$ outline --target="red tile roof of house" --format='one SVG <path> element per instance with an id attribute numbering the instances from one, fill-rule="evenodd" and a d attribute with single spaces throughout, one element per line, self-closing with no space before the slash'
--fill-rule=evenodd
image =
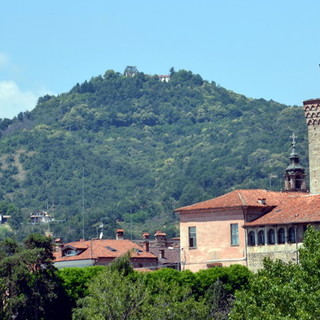
<path id="1" fill-rule="evenodd" d="M 175 211 L 179 213 L 193 213 L 196 211 L 206 211 L 216 209 L 221 209 L 241 207 L 275 207 L 285 200 L 298 197 L 306 193 L 279 192 L 263 190 L 263 189 L 245 189 L 243 190 L 236 190 L 223 195 L 212 199 L 176 209 Z"/>
<path id="2" fill-rule="evenodd" d="M 272 225 L 279 224 L 288 224 L 305 223 L 320 222 L 320 195 L 311 194 L 307 194 L 301 195 L 297 197 L 289 198 L 285 201 L 282 202 L 275 208 L 270 212 L 259 218 L 251 222 L 247 222 L 244 226 L 248 227 L 253 226 Z"/>
<path id="3" fill-rule="evenodd" d="M 81 241 L 66 243 L 62 249 L 54 253 L 55 257 L 55 262 L 61 261 L 84 260 L 88 259 L 111 258 L 116 258 L 132 250 L 131 258 L 142 258 L 147 259 L 149 258 L 156 259 L 156 256 L 149 252 L 144 251 L 142 247 L 131 241 L 127 240 L 102 239 L 100 240 L 93 240 Z M 62 251 L 68 247 L 71 248 L 83 250 L 80 254 L 71 256 L 62 256 Z"/>
<path id="4" fill-rule="evenodd" d="M 262 216 L 253 221 L 244 223 L 245 227 L 255 226 L 272 225 L 286 224 L 307 223 L 320 222 L 320 195 L 310 194 L 302 192 L 277 192 L 258 189 L 251 189 L 247 190 L 236 190 L 228 193 L 216 198 L 174 210 L 180 214 L 191 213 L 195 214 L 201 212 L 216 211 L 214 210 L 242 207 L 242 208 L 251 207 L 261 208 L 265 207 L 270 209 L 270 211 Z"/>

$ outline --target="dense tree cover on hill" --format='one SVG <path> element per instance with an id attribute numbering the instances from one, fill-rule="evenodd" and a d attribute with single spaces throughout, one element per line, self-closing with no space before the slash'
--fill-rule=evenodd
<path id="1" fill-rule="evenodd" d="M 282 187 L 282 176 L 287 164 L 290 151 L 290 136 L 293 130 L 298 137 L 297 149 L 301 156 L 301 163 L 306 166 L 306 130 L 302 108 L 285 106 L 273 101 L 251 99 L 227 90 L 214 83 L 203 80 L 201 76 L 185 70 L 176 71 L 172 69 L 170 82 L 161 82 L 158 77 L 139 73 L 127 77 L 120 73 L 110 70 L 81 84 L 76 84 L 69 92 L 56 96 L 47 95 L 40 98 L 33 112 L 20 113 L 15 119 L 1 119 L 0 124 L 0 201 L 13 204 L 21 210 L 22 218 L 13 218 L 13 231 L 21 238 L 32 231 L 44 232 L 48 227 L 30 226 L 28 217 L 34 210 L 48 210 L 56 220 L 50 224 L 50 230 L 55 236 L 70 240 L 80 239 L 84 223 L 86 238 L 96 237 L 99 224 L 103 221 L 105 237 L 113 237 L 115 227 L 123 227 L 134 237 L 139 237 L 142 231 L 152 232 L 160 228 L 170 236 L 177 234 L 176 218 L 172 211 L 177 207 L 212 198 L 236 188 L 271 188 L 279 191 Z"/>

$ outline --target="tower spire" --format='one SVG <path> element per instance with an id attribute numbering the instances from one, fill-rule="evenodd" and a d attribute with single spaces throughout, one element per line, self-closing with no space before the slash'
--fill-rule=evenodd
<path id="1" fill-rule="evenodd" d="M 284 190 L 287 191 L 294 191 L 307 192 L 305 177 L 306 177 L 305 170 L 300 164 L 300 160 L 298 155 L 296 152 L 296 137 L 294 133 L 294 131 L 291 137 L 292 139 L 292 150 L 289 158 L 290 160 L 290 164 L 287 168 L 286 167 L 284 179 L 285 177 L 285 185 Z"/>
<path id="2" fill-rule="evenodd" d="M 295 139 L 296 137 L 293 131 L 291 138 L 292 138 L 292 144 L 291 142 L 292 146 L 292 150 L 291 155 L 295 155 L 297 153 L 295 151 L 296 143 Z"/>

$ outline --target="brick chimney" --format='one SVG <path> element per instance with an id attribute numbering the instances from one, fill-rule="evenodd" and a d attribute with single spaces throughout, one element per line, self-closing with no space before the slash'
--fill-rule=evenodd
<path id="1" fill-rule="evenodd" d="M 145 231 L 142 235 L 144 240 L 143 245 L 144 250 L 147 252 L 149 252 L 149 238 L 150 234 L 146 232 Z"/>
<path id="2" fill-rule="evenodd" d="M 53 247 L 54 251 L 58 251 L 62 249 L 64 246 L 62 239 L 63 238 L 56 238 L 54 241 Z"/>
<path id="3" fill-rule="evenodd" d="M 122 229 L 116 229 L 116 240 L 123 240 L 124 238 L 124 230 Z"/>
<path id="4" fill-rule="evenodd" d="M 156 247 L 166 247 L 166 233 L 164 233 L 160 231 L 156 231 L 155 236 L 156 243 L 155 244 Z"/>
<path id="5" fill-rule="evenodd" d="M 160 249 L 159 252 L 159 259 L 164 259 L 165 257 L 165 250 L 164 249 Z"/>

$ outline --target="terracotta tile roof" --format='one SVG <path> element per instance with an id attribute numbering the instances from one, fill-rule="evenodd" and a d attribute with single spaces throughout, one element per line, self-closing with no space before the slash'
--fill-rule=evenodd
<path id="1" fill-rule="evenodd" d="M 251 222 L 245 223 L 245 227 L 254 226 L 271 225 L 282 224 L 303 223 L 320 222 L 320 195 L 310 194 L 301 194 L 298 196 L 289 198 L 282 202 L 275 208 L 270 212 L 259 218 Z"/>
<path id="2" fill-rule="evenodd" d="M 103 240 L 93 240 L 72 242 L 65 244 L 61 252 L 61 250 L 54 253 L 55 257 L 55 262 L 61 261 L 84 260 L 89 259 L 110 258 L 112 259 L 120 256 L 133 249 L 133 251 L 130 258 L 151 258 L 155 259 L 156 258 L 152 253 L 144 251 L 142 247 L 135 243 L 129 240 L 101 239 Z M 73 248 L 78 249 L 83 252 L 76 255 L 70 256 L 62 256 L 62 251 L 66 248 Z"/>
<path id="3" fill-rule="evenodd" d="M 197 211 L 205 211 L 215 209 L 220 209 L 242 207 L 274 207 L 278 205 L 283 201 L 289 198 L 293 198 L 297 197 L 301 195 L 305 195 L 305 193 L 299 193 L 281 192 L 269 191 L 261 189 L 245 189 L 241 190 L 236 190 L 223 195 L 212 199 L 176 209 L 175 211 L 179 213 L 193 213 Z"/>

